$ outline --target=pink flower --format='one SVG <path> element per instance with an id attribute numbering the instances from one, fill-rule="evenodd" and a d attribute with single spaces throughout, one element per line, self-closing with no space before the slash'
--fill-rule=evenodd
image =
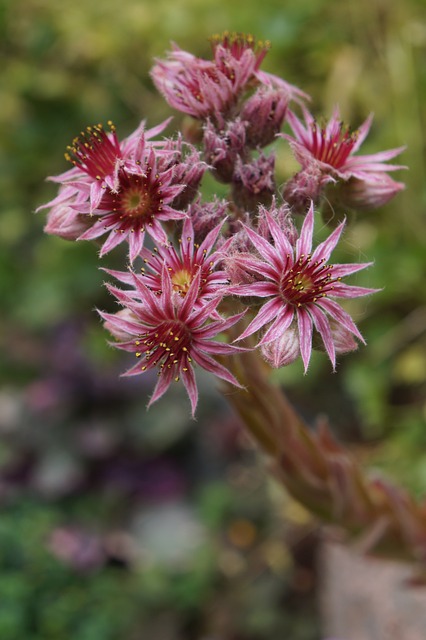
<path id="1" fill-rule="evenodd" d="M 260 71 L 260 66 L 270 46 L 269 42 L 256 42 L 253 36 L 240 33 L 226 33 L 212 37 L 213 60 L 204 60 L 182 50 L 175 45 L 166 60 L 157 60 L 151 72 L 154 84 L 170 105 L 180 111 L 200 119 L 211 118 L 221 126 L 229 119 L 242 93 L 248 88 L 261 84 L 284 91 L 291 98 L 295 95 L 304 95 L 299 90 L 271 75 Z"/>
<path id="2" fill-rule="evenodd" d="M 76 231 L 77 223 L 82 226 L 78 239 L 91 240 L 107 234 L 100 251 L 101 257 L 122 242 L 127 242 L 129 246 L 129 258 L 132 263 L 144 245 L 145 232 L 151 235 L 157 243 L 167 243 L 167 236 L 162 226 L 165 221 L 181 219 L 187 215 L 180 210 L 185 207 L 194 199 L 203 174 L 207 167 L 194 147 L 185 143 L 181 139 L 152 142 L 147 139 L 163 130 L 167 122 L 146 132 L 143 123 L 134 133 L 119 144 L 114 128 L 108 135 L 101 126 L 91 127 L 79 138 L 75 140 L 70 152 L 75 168 L 53 179 L 61 184 L 59 195 L 53 200 L 39 209 L 50 207 L 49 230 L 52 234 L 57 226 L 50 224 L 50 218 L 56 219 L 63 210 L 68 211 L 67 226 L 72 226 L 72 231 Z"/>
<path id="3" fill-rule="evenodd" d="M 118 139 L 115 126 L 109 121 L 110 132 L 106 132 L 101 124 L 90 126 L 73 140 L 72 144 L 67 147 L 65 158 L 74 165 L 74 168 L 56 176 L 50 176 L 48 180 L 67 186 L 69 194 L 89 194 L 91 212 L 99 205 L 105 189 L 118 190 L 118 172 L 121 167 L 131 167 L 139 162 L 140 146 L 163 131 L 170 122 L 170 118 L 150 130 L 145 130 L 144 120 L 135 131 L 121 142 Z M 57 198 L 42 206 L 38 210 L 52 207 L 56 205 L 62 197 L 61 193 Z M 161 141 L 153 144 L 162 145 Z"/>
<path id="4" fill-rule="evenodd" d="M 167 390 L 173 381 L 182 380 L 190 399 L 193 416 L 197 405 L 198 393 L 194 371 L 195 364 L 232 384 L 241 386 L 233 375 L 221 364 L 216 360 L 215 356 L 229 355 L 242 349 L 222 342 L 217 342 L 213 339 L 220 333 L 225 332 L 241 318 L 243 314 L 234 315 L 226 319 L 211 320 L 212 314 L 215 314 L 221 297 L 217 297 L 198 305 L 202 274 L 200 269 L 183 297 L 179 293 L 174 291 L 174 284 L 168 268 L 164 265 L 161 276 L 161 292 L 154 291 L 143 282 L 143 278 L 134 276 L 133 281 L 134 291 L 130 292 L 120 290 L 112 286 L 108 286 L 109 290 L 132 315 L 100 313 L 114 335 L 127 334 L 128 339 L 116 344 L 118 348 L 134 353 L 138 361 L 125 375 L 137 375 L 158 366 L 159 378 L 148 406 L 160 398 Z"/>
<path id="5" fill-rule="evenodd" d="M 297 158 L 304 167 L 315 161 L 324 172 L 347 180 L 352 177 L 363 179 L 374 174 L 403 168 L 399 165 L 386 165 L 386 161 L 391 159 L 403 151 L 404 147 L 394 149 L 370 155 L 355 155 L 365 139 L 371 126 L 372 116 L 368 117 L 358 130 L 352 133 L 344 126 L 341 120 L 338 108 L 336 108 L 328 124 L 321 128 L 307 109 L 303 108 L 305 127 L 292 111 L 288 113 L 287 119 L 296 137 L 282 134 L 289 142 Z"/>
<path id="6" fill-rule="evenodd" d="M 254 37 L 250 34 L 224 31 L 224 33 L 215 35 L 210 38 L 217 66 L 225 73 L 232 76 L 235 72 L 234 64 L 241 63 L 247 58 L 246 66 L 252 70 L 251 72 L 258 70 L 271 45 L 269 41 L 256 41 Z"/>
<path id="7" fill-rule="evenodd" d="M 144 248 L 140 254 L 146 266 L 141 269 L 142 273 L 137 275 L 129 271 L 125 272 L 109 270 L 105 271 L 123 283 L 133 287 L 135 280 L 148 287 L 152 291 L 160 295 L 162 287 L 163 271 L 166 267 L 171 280 L 173 295 L 177 294 L 182 299 L 186 296 L 194 280 L 200 276 L 198 296 L 194 304 L 199 307 L 203 306 L 206 300 L 216 297 L 228 280 L 226 273 L 216 268 L 222 256 L 212 250 L 223 225 L 223 221 L 208 233 L 201 244 L 195 243 L 193 225 L 190 218 L 185 218 L 178 250 L 171 244 L 161 246 L 151 251 Z"/>
<path id="8" fill-rule="evenodd" d="M 162 226 L 163 221 L 183 219 L 186 213 L 173 208 L 173 201 L 185 188 L 185 184 L 174 184 L 174 166 L 163 170 L 161 155 L 156 154 L 154 147 L 148 147 L 141 155 L 140 164 L 136 164 L 132 170 L 122 167 L 118 170 L 116 190 L 106 189 L 96 209 L 91 212 L 89 204 L 84 207 L 80 205 L 80 212 L 92 215 L 95 221 L 90 228 L 80 236 L 79 240 L 91 240 L 107 234 L 100 251 L 101 257 L 126 240 L 129 245 L 129 258 L 132 263 L 142 250 L 146 232 L 158 243 L 167 243 L 167 236 Z"/>
<path id="9" fill-rule="evenodd" d="M 242 339 L 269 325 L 259 343 L 260 346 L 279 340 L 289 328 L 297 326 L 301 354 L 306 372 L 311 356 L 314 327 L 321 337 L 334 369 L 336 352 L 341 346 L 341 337 L 336 333 L 335 323 L 342 325 L 343 329 L 365 342 L 350 317 L 332 298 L 352 298 L 369 294 L 375 290 L 344 284 L 341 279 L 370 265 L 368 264 L 342 264 L 332 265 L 327 262 L 343 231 L 344 223 L 340 224 L 328 238 L 312 252 L 312 243 L 314 216 L 312 204 L 304 221 L 300 235 L 294 246 L 290 243 L 286 234 L 269 213 L 265 212 L 273 242 L 269 243 L 259 234 L 247 227 L 246 231 L 259 256 L 234 256 L 240 267 L 255 275 L 255 282 L 229 287 L 229 292 L 241 296 L 251 296 L 268 299 L 238 339 Z M 281 348 L 278 343 L 269 357 L 277 363 L 287 353 L 288 345 L 283 340 L 281 354 L 276 350 Z"/>
<path id="10" fill-rule="evenodd" d="M 186 216 L 178 207 L 185 206 L 194 198 L 202 175 L 206 168 L 194 147 L 185 144 L 186 157 L 184 157 L 182 141 L 148 141 L 151 137 L 163 131 L 168 121 L 147 131 L 143 122 L 134 133 L 120 143 L 113 124 L 108 134 L 101 125 L 89 127 L 69 146 L 66 156 L 76 167 L 50 179 L 61 184 L 57 197 L 37 210 L 50 208 L 46 231 L 73 239 L 91 240 L 108 233 L 101 249 L 101 257 L 123 241 L 128 241 L 130 261 L 134 260 L 142 249 L 146 231 L 158 242 L 167 243 L 167 237 L 162 227 L 164 221 L 181 219 Z"/>
<path id="11" fill-rule="evenodd" d="M 385 172 L 405 168 L 400 165 L 394 165 L 385 163 L 403 151 L 403 147 L 368 155 L 355 155 L 368 134 L 373 119 L 370 115 L 357 131 L 351 133 L 342 123 L 338 108 L 334 110 L 332 117 L 326 126 L 320 127 L 306 108 L 302 106 L 305 122 L 304 126 L 293 112 L 288 111 L 287 118 L 295 137 L 285 134 L 280 135 L 288 140 L 296 158 L 302 166 L 302 171 L 286 186 L 285 195 L 292 205 L 293 198 L 298 204 L 303 198 L 317 200 L 322 189 L 327 182 L 344 181 L 343 189 L 349 188 L 348 180 L 355 180 L 368 186 L 368 194 L 363 200 L 382 205 L 405 186 L 401 183 L 396 183 Z M 384 181 L 387 189 L 382 189 Z M 376 188 L 376 194 L 372 193 Z"/>
<path id="12" fill-rule="evenodd" d="M 210 116 L 216 118 L 220 123 L 224 123 L 224 116 L 234 104 L 241 88 L 240 75 L 234 82 L 224 73 L 218 69 L 213 61 L 208 61 L 198 58 L 174 45 L 166 60 L 157 60 L 151 72 L 152 79 L 156 87 L 171 107 L 196 118 L 205 119 Z"/>
<path id="13" fill-rule="evenodd" d="M 258 41 L 250 34 L 225 32 L 221 35 L 216 35 L 211 38 L 216 65 L 231 77 L 235 76 L 242 66 L 248 79 L 273 89 L 278 89 L 286 95 L 288 100 L 297 100 L 310 98 L 304 92 L 275 75 L 262 71 L 260 67 L 271 45 L 269 41 Z"/>

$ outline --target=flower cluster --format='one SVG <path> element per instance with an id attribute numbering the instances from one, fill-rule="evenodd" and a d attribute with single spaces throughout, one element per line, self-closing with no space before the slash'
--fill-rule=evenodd
<path id="1" fill-rule="evenodd" d="M 120 143 L 114 125 L 109 123 L 111 131 L 107 133 L 102 125 L 90 126 L 68 147 L 65 157 L 74 165 L 73 169 L 50 179 L 61 184 L 58 197 L 40 208 L 50 208 L 46 231 L 66 238 L 90 240 L 106 235 L 100 254 L 102 256 L 124 241 L 128 242 L 130 262 L 134 261 L 143 248 L 146 232 L 158 243 L 167 243 L 167 235 L 163 225 L 167 221 L 185 219 L 184 207 L 194 198 L 206 167 L 195 148 L 179 139 L 152 143 L 151 138 L 164 130 L 167 125 L 168 121 L 146 132 L 143 121 L 135 132 Z"/>
<path id="2" fill-rule="evenodd" d="M 270 42 L 257 41 L 250 35 L 225 32 L 224 34 L 213 36 L 211 40 L 213 59 L 205 60 L 180 49 L 175 45 L 166 60 L 157 60 L 151 73 L 154 84 L 170 105 L 177 110 L 202 120 L 210 118 L 222 126 L 233 116 L 244 93 L 258 87 L 268 88 L 275 92 L 275 99 L 280 100 L 285 94 L 286 98 L 306 96 L 302 91 L 274 75 L 261 71 L 260 67 L 270 47 Z"/>
<path id="3" fill-rule="evenodd" d="M 233 363 L 245 351 L 258 349 L 261 358 L 272 367 L 286 366 L 300 357 L 307 371 L 313 347 L 326 351 L 334 370 L 337 355 L 353 350 L 364 339 L 351 318 L 337 300 L 368 295 L 374 290 L 345 283 L 343 279 L 372 264 L 334 264 L 330 259 L 345 227 L 345 220 L 321 243 L 314 245 L 314 213 L 326 201 L 335 208 L 370 209 L 386 203 L 404 187 L 387 173 L 403 167 L 387 163 L 402 151 L 402 147 L 370 155 L 356 155 L 371 128 L 371 116 L 354 132 L 342 124 L 337 108 L 328 123 L 321 127 L 306 108 L 307 95 L 286 81 L 260 69 L 270 46 L 246 35 L 226 33 L 212 38 L 212 59 L 204 60 L 174 46 L 166 60 L 157 60 L 152 71 L 153 82 L 171 106 L 195 120 L 202 131 L 200 149 L 181 137 L 162 137 L 169 121 L 147 130 L 143 121 L 136 131 L 121 142 L 111 122 L 107 131 L 101 124 L 89 127 L 72 142 L 65 155 L 74 167 L 51 179 L 59 185 L 58 196 L 39 209 L 49 209 L 45 231 L 72 240 L 93 240 L 104 236 L 99 255 L 103 256 L 123 242 L 127 245 L 130 265 L 127 271 L 104 270 L 120 284 L 106 286 L 122 307 L 116 314 L 99 312 L 119 348 L 131 353 L 136 360 L 126 375 L 135 375 L 156 368 L 159 378 L 149 403 L 159 399 L 176 379 L 184 382 L 194 414 L 198 397 L 194 368 L 205 369 L 230 384 L 240 386 Z M 274 154 L 264 149 L 278 138 L 287 142 L 302 168 L 278 190 Z M 204 202 L 199 190 L 205 171 L 230 188 L 228 199 Z M 280 132 L 286 123 L 293 134 Z"/>

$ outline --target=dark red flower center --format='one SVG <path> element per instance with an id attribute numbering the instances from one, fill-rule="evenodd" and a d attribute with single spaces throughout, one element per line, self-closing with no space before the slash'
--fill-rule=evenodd
<path id="1" fill-rule="evenodd" d="M 307 146 L 316 159 L 328 164 L 337 169 L 341 168 L 345 163 L 352 151 L 357 139 L 357 132 L 350 132 L 348 128 L 341 122 L 334 132 L 327 132 L 325 128 L 321 128 L 314 122 L 311 126 L 311 138 Z"/>
<path id="2" fill-rule="evenodd" d="M 139 349 L 136 353 L 136 357 L 140 357 L 144 356 L 147 363 L 141 367 L 142 372 L 146 370 L 151 366 L 159 366 L 160 372 L 166 368 L 176 370 L 176 373 L 180 371 L 187 371 L 189 366 L 192 361 L 190 354 L 191 342 L 191 334 L 187 326 L 181 322 L 171 320 L 165 321 L 141 335 L 139 339 L 135 342 L 135 346 Z"/>
<path id="3" fill-rule="evenodd" d="M 78 137 L 74 138 L 72 145 L 68 146 L 64 157 L 70 162 L 84 171 L 93 178 L 100 180 L 114 173 L 117 161 L 122 157 L 119 142 L 116 135 L 115 127 L 111 121 L 109 121 L 110 133 L 106 132 L 101 123 L 94 126 L 88 126 Z"/>
<path id="4" fill-rule="evenodd" d="M 282 279 L 280 286 L 281 294 L 285 301 L 298 307 L 314 303 L 320 298 L 326 296 L 328 292 L 332 291 L 334 282 L 341 280 L 332 277 L 333 265 L 328 265 L 324 264 L 324 260 L 312 262 L 310 254 L 306 256 L 302 255 L 292 268 L 287 271 Z"/>
<path id="5" fill-rule="evenodd" d="M 136 221 L 143 224 L 148 224 L 163 207 L 163 203 L 161 187 L 161 183 L 157 175 L 152 181 L 150 177 L 151 168 L 147 167 L 147 175 L 131 173 L 122 168 L 118 172 L 119 184 L 118 191 L 107 190 L 102 200 L 99 208 L 103 210 L 115 214 L 114 219 L 110 221 L 116 223 L 116 216 L 125 223 L 126 222 Z"/>

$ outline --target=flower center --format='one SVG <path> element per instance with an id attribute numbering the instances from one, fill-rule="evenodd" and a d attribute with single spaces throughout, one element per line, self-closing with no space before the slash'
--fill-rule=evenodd
<path id="1" fill-rule="evenodd" d="M 332 273 L 333 265 L 325 265 L 324 260 L 312 262 L 311 255 L 306 256 L 302 255 L 296 263 L 293 268 L 287 271 L 280 284 L 281 294 L 285 300 L 289 303 L 299 307 L 305 305 L 311 304 L 316 302 L 318 298 L 325 297 L 329 291 L 333 290 L 333 283 L 341 278 L 336 279 L 332 278 Z"/>
<path id="2" fill-rule="evenodd" d="M 128 188 L 123 190 L 120 195 L 120 209 L 125 216 L 132 218 L 137 218 L 145 216 L 149 213 L 152 203 L 151 195 L 145 184 L 143 179 L 140 179 L 139 184 L 138 183 L 130 185 Z"/>
<path id="3" fill-rule="evenodd" d="M 171 277 L 172 282 L 174 291 L 178 292 L 181 296 L 185 296 L 189 289 L 193 279 L 193 274 L 189 270 L 185 269 L 180 270 L 175 272 Z"/>
<path id="4" fill-rule="evenodd" d="M 140 370 L 144 371 L 148 369 L 149 365 L 159 367 L 160 372 L 166 369 L 173 369 L 173 373 L 179 373 L 179 371 L 187 371 L 189 365 L 192 361 L 190 356 L 191 338 L 191 334 L 188 328 L 184 324 L 177 321 L 164 321 L 163 323 L 143 334 L 134 344 L 141 350 L 135 353 L 136 357 L 140 357 L 144 354 L 147 364 L 142 366 Z"/>
<path id="5" fill-rule="evenodd" d="M 111 121 L 107 121 L 111 132 L 106 132 L 101 124 L 90 126 L 72 141 L 72 145 L 68 146 L 65 155 L 66 160 L 77 166 L 93 178 L 100 180 L 113 173 L 118 159 L 122 157 L 120 146 L 115 131 L 115 127 Z"/>
<path id="6" fill-rule="evenodd" d="M 344 165 L 356 142 L 358 134 L 355 132 L 350 133 L 349 129 L 340 121 L 332 130 L 328 131 L 325 127 L 320 128 L 317 123 L 313 123 L 311 127 L 311 137 L 309 149 L 315 158 L 332 166 L 337 169 Z"/>

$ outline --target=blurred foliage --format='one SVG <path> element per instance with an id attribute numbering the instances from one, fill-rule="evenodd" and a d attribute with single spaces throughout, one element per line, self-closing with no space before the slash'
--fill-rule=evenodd
<path id="1" fill-rule="evenodd" d="M 173 41 L 199 55 L 209 56 L 208 35 L 226 29 L 250 32 L 273 43 L 264 66 L 311 94 L 314 113 L 328 115 L 337 102 L 346 121 L 356 127 L 374 110 L 374 125 L 362 151 L 371 152 L 406 144 L 402 160 L 410 168 L 402 177 L 408 188 L 381 211 L 358 216 L 346 234 L 341 256 L 358 261 L 373 261 L 375 266 L 355 278 L 357 284 L 383 289 L 378 295 L 350 304 L 369 346 L 343 358 L 334 376 L 322 354 L 315 354 L 309 374 L 302 378 L 298 363 L 278 375 L 309 420 L 319 412 L 328 412 L 340 436 L 371 447 L 366 458 L 401 479 L 420 494 L 426 489 L 426 257 L 425 182 L 426 23 L 423 0 L 298 0 L 227 2 L 214 0 L 121 0 L 58 2 L 51 0 L 0 0 L 0 194 L 0 288 L 1 294 L 0 359 L 0 496 L 4 505 L 0 526 L 0 637 L 4 640 L 71 638 L 82 640 L 149 637 L 194 640 L 216 633 L 223 640 L 312 640 L 318 637 L 311 599 L 313 586 L 305 556 L 294 562 L 285 523 L 275 524 L 277 505 L 249 483 L 244 490 L 234 491 L 231 479 L 244 477 L 244 449 L 236 444 L 235 427 L 207 377 L 201 381 L 202 405 L 196 428 L 187 421 L 188 408 L 178 388 L 160 405 L 144 413 L 151 380 L 120 380 L 117 374 L 125 368 L 124 356 L 109 349 L 93 307 L 114 308 L 104 290 L 95 247 L 43 236 L 44 215 L 34 209 L 54 196 L 55 188 L 43 179 L 68 168 L 62 154 L 70 140 L 88 124 L 113 118 L 121 135 L 126 135 L 145 117 L 152 126 L 171 114 L 154 89 L 148 75 L 154 56 L 162 56 Z M 171 560 L 166 568 L 133 546 L 156 537 L 143 520 L 148 501 L 158 503 L 159 492 L 166 505 L 179 499 L 180 510 L 149 512 L 160 529 L 194 521 L 200 550 L 177 570 L 167 550 L 173 544 L 167 535 L 163 555 Z M 63 551 L 74 548 L 86 528 L 96 540 L 94 566 L 84 569 Z M 277 147 L 277 164 L 282 182 L 295 168 L 284 144 Z M 107 533 L 119 528 L 127 543 L 116 552 Z M 102 260 L 103 266 L 118 267 L 125 258 L 120 253 Z M 55 550 L 48 543 L 55 531 L 64 529 Z M 175 113 L 169 131 L 178 127 L 182 117 Z"/>

